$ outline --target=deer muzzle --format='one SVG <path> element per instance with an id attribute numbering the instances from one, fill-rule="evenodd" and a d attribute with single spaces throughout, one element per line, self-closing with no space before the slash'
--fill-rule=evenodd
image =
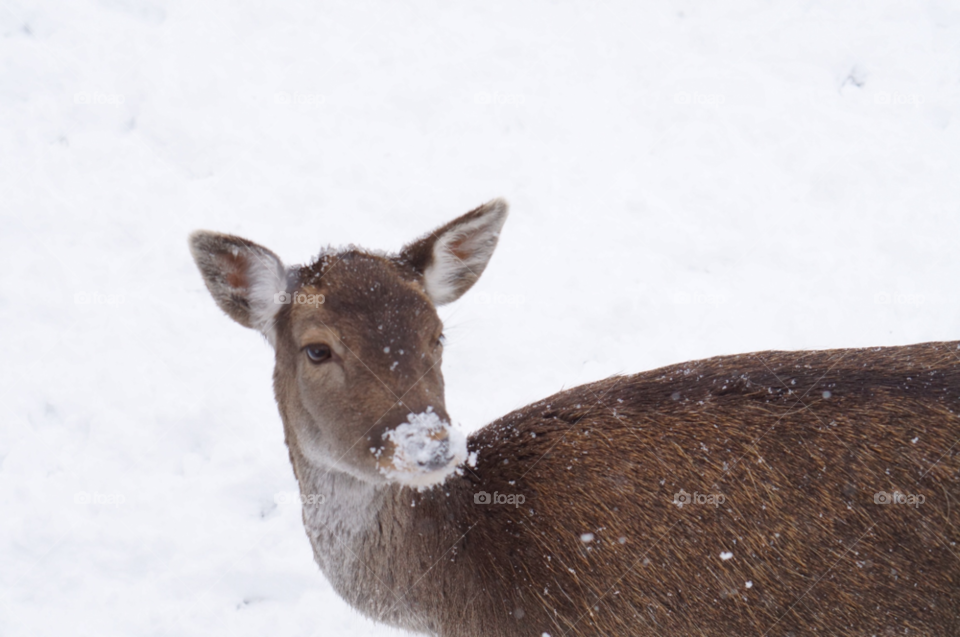
<path id="1" fill-rule="evenodd" d="M 390 480 L 409 486 L 424 488 L 443 482 L 466 458 L 466 437 L 431 409 L 423 413 L 412 413 L 407 416 L 407 421 L 387 430 L 383 435 L 383 446 L 377 451 L 379 471 Z"/>

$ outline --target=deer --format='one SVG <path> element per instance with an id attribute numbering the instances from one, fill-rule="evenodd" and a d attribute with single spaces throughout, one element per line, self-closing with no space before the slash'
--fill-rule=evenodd
<path id="1" fill-rule="evenodd" d="M 271 250 L 237 236 L 199 230 L 190 236 L 191 253 L 216 304 L 233 320 L 262 334 L 275 350 L 274 390 L 290 460 L 300 489 L 303 522 L 317 565 L 339 595 L 368 618 L 415 633 L 448 637 L 724 636 L 960 636 L 960 342 L 934 342 L 904 346 L 801 351 L 771 351 L 719 356 L 611 378 L 562 391 L 503 416 L 466 437 L 446 412 L 441 366 L 445 336 L 436 308 L 455 301 L 475 285 L 494 252 L 509 206 L 496 198 L 389 254 L 350 246 L 323 249 L 310 264 L 287 266 Z"/>

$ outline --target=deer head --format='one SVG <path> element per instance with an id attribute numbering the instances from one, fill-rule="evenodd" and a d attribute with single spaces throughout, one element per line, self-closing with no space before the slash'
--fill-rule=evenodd
<path id="1" fill-rule="evenodd" d="M 260 331 L 275 349 L 274 387 L 290 448 L 315 466 L 346 473 L 369 483 L 396 482 L 413 486 L 428 486 L 442 481 L 466 456 L 464 436 L 452 429 L 445 407 L 441 360 L 443 348 L 442 324 L 435 307 L 457 300 L 474 284 L 484 270 L 494 250 L 507 213 L 507 203 L 499 198 L 471 211 L 404 247 L 396 256 L 352 248 L 324 251 L 309 265 L 288 267 L 271 251 L 243 238 L 200 230 L 191 235 L 190 247 L 207 287 L 220 308 L 241 325 Z"/>

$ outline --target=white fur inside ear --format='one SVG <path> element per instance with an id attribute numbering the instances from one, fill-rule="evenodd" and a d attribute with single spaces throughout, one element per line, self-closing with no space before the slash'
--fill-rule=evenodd
<path id="1" fill-rule="evenodd" d="M 432 262 L 424 271 L 424 288 L 435 305 L 442 305 L 456 300 L 476 281 L 485 268 L 497 244 L 498 236 L 504 220 L 503 212 L 497 208 L 492 213 L 451 228 L 434 242 Z"/>
<path id="2" fill-rule="evenodd" d="M 250 318 L 253 326 L 264 334 L 272 346 L 276 347 L 276 329 L 275 322 L 276 316 L 282 306 L 291 302 L 287 289 L 287 277 L 283 264 L 270 255 L 255 252 L 250 258 L 248 267 L 249 287 L 248 300 L 250 307 Z"/>

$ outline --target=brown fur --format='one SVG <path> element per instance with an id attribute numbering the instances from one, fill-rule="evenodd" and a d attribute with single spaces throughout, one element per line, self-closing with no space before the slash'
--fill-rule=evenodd
<path id="1" fill-rule="evenodd" d="M 304 520 L 318 563 L 342 597 L 371 618 L 443 637 L 543 635 L 559 636 L 902 635 L 929 637 L 960 636 L 960 343 L 932 343 L 903 347 L 800 352 L 765 352 L 697 361 L 577 387 L 506 415 L 469 438 L 478 462 L 423 493 L 388 481 L 380 474 L 384 432 L 429 407 L 446 418 L 438 338 L 441 326 L 424 281 L 436 238 L 492 212 L 488 205 L 446 225 L 392 257 L 352 249 L 326 253 L 312 265 L 288 270 L 292 289 L 325 297 L 322 305 L 287 304 L 277 311 L 275 388 L 295 472 L 304 495 L 321 492 L 324 504 L 304 507 Z M 215 299 L 238 321 L 245 322 L 243 292 L 222 286 L 238 263 L 259 262 L 262 247 L 231 261 L 217 257 L 244 240 L 199 232 L 193 248 Z M 505 211 L 503 202 L 485 235 L 448 243 L 456 259 L 476 257 L 467 249 L 491 251 Z M 331 345 L 332 361 L 315 366 L 304 359 L 303 346 L 316 341 Z M 925 498 L 919 504 L 877 504 L 874 494 L 896 492 Z M 483 504 L 474 499 L 482 492 L 524 497 L 523 504 Z M 462 295 L 486 264 L 451 279 Z M 723 501 L 677 505 L 674 496 L 682 491 Z"/>
<path id="2" fill-rule="evenodd" d="M 908 347 L 807 352 L 772 352 L 715 358 L 607 380 L 567 391 L 508 415 L 477 433 L 469 445 L 480 452 L 480 464 L 451 487 L 460 506 L 456 532 L 467 532 L 459 547 L 459 579 L 468 573 L 488 587 L 476 604 L 487 604 L 486 615 L 499 619 L 485 635 L 528 635 L 532 626 L 555 635 L 751 635 L 960 635 L 960 362 L 957 343 L 933 343 Z M 524 506 L 473 505 L 471 493 L 479 491 L 525 494 Z M 675 506 L 674 496 L 679 490 L 725 495 L 725 504 Z M 874 493 L 895 491 L 926 496 L 923 505 L 875 504 Z M 477 634 L 451 627 L 445 635 Z M 583 532 L 596 535 L 590 544 L 580 540 Z M 727 550 L 734 554 L 727 562 L 718 557 Z"/>

